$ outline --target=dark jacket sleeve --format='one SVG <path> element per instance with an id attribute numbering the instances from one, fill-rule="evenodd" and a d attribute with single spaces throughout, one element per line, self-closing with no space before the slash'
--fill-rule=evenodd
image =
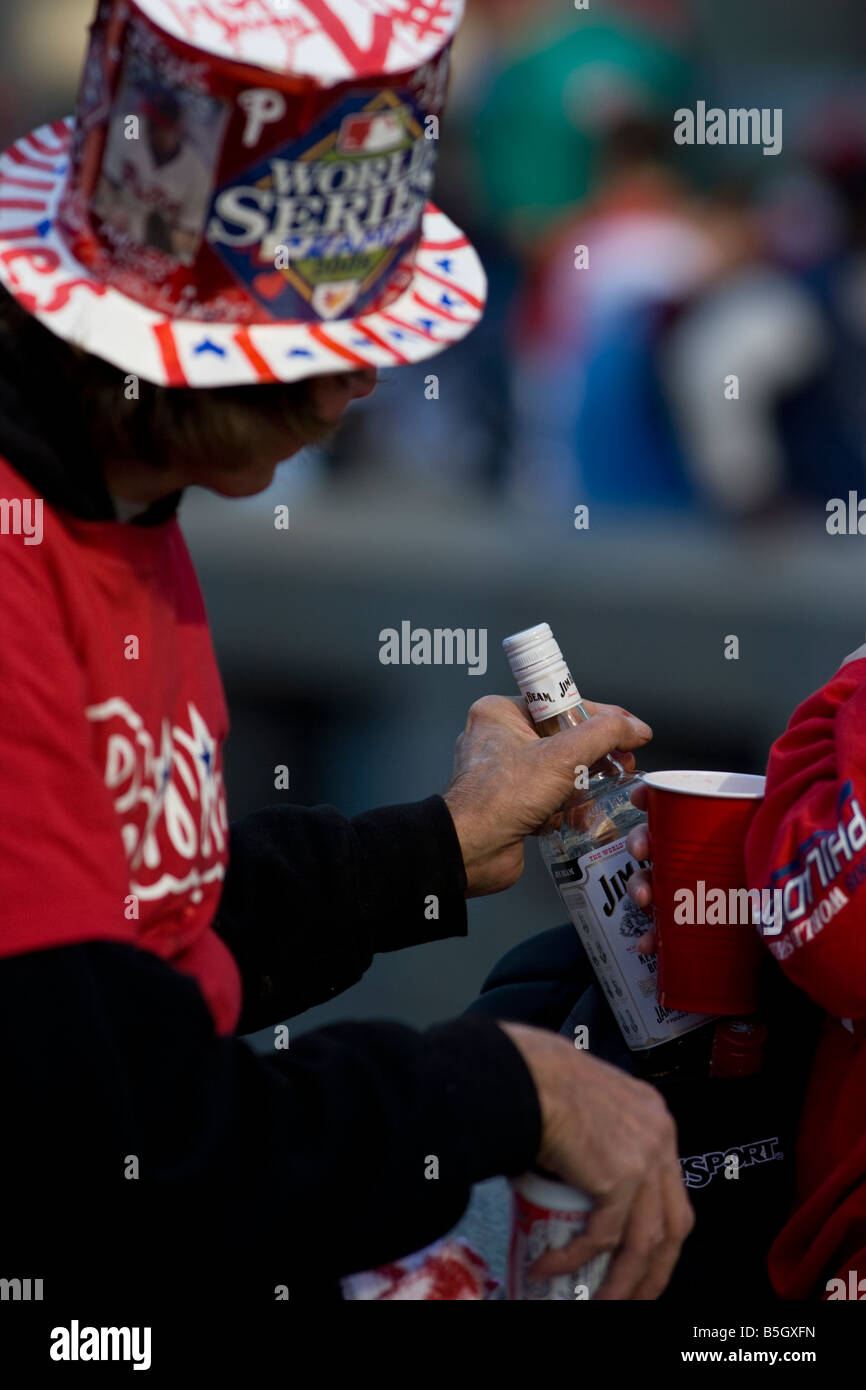
<path id="1" fill-rule="evenodd" d="M 466 934 L 465 875 L 459 843 L 447 805 L 439 795 L 423 801 L 381 809 L 348 820 L 331 807 L 288 806 L 255 812 L 231 828 L 229 868 L 214 927 L 233 953 L 243 977 L 244 1004 L 238 1032 L 250 1032 L 290 1017 L 347 989 L 364 975 L 375 953 Z"/>
<path id="2" fill-rule="evenodd" d="M 520 1053 L 495 1022 L 470 1016 L 421 1032 L 393 1023 L 341 1024 L 291 1040 L 288 1049 L 260 1057 L 238 1038 L 217 1036 L 196 983 L 148 953 L 120 943 L 96 942 L 23 954 L 0 961 L 0 1036 L 3 1052 L 3 1143 L 0 1147 L 4 1267 L 67 1281 L 79 1293 L 86 1262 L 124 1290 L 171 1287 L 234 1278 L 273 1303 L 275 1285 L 286 1285 L 291 1299 L 319 1296 L 342 1275 L 401 1256 L 445 1233 L 460 1217 L 472 1183 L 497 1173 L 514 1174 L 532 1163 L 540 1139 L 540 1114 L 534 1086 Z"/>

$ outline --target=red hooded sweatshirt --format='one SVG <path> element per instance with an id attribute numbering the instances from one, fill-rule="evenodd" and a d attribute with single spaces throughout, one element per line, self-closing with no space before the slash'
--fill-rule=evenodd
<path id="1" fill-rule="evenodd" d="M 866 649 L 853 652 L 829 682 L 795 711 L 784 734 L 775 742 L 769 758 L 766 795 L 748 836 L 746 859 L 749 886 L 781 890 L 782 914 L 765 940 L 790 980 L 827 1011 L 828 1017 L 813 1066 L 798 1139 L 798 1194 L 795 1209 L 770 1251 L 769 1273 L 777 1293 L 786 1299 L 866 1297 L 866 813 Z"/>

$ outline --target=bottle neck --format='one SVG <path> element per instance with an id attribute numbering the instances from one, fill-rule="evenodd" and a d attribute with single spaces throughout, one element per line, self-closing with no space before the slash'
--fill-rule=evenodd
<path id="1" fill-rule="evenodd" d="M 540 738 L 547 737 L 589 720 L 590 716 L 582 702 L 577 685 L 547 624 L 541 624 L 505 639 L 504 645 L 511 668 Z M 622 777 L 625 771 L 615 759 L 605 755 L 588 769 L 589 780 L 596 782 Z"/>
<path id="2" fill-rule="evenodd" d="M 534 721 L 534 727 L 540 737 L 549 737 L 563 730 L 578 726 L 590 718 L 582 702 L 578 702 L 567 709 L 541 720 Z M 587 770 L 590 783 L 624 776 L 624 770 L 618 762 L 609 755 L 605 755 Z"/>

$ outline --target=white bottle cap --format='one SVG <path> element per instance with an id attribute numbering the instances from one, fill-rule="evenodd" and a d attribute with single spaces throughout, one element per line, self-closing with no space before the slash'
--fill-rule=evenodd
<path id="1" fill-rule="evenodd" d="M 503 639 L 503 648 L 513 674 L 534 720 L 540 722 L 580 703 L 580 694 L 548 624 L 542 623 Z"/>
<path id="2" fill-rule="evenodd" d="M 542 651 L 552 650 L 561 656 L 558 645 L 553 637 L 549 624 L 541 623 L 505 638 L 502 643 L 505 654 L 514 672 L 536 661 Z"/>

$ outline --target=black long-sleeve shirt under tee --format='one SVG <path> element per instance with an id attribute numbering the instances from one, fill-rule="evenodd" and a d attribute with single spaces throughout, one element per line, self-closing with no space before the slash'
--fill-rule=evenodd
<path id="1" fill-rule="evenodd" d="M 360 978 L 376 953 L 466 932 L 464 871 L 453 822 L 441 797 L 347 819 L 330 808 L 276 807 L 229 826 L 222 785 L 221 748 L 227 723 L 200 593 L 175 515 L 176 497 L 130 523 L 120 523 L 86 448 L 86 432 L 58 387 L 51 412 L 5 350 L 0 351 L 0 493 L 33 520 L 43 503 L 39 544 L 11 531 L 0 538 L 0 996 L 2 1276 L 42 1278 L 49 1293 L 111 1290 L 175 1301 L 203 1287 L 268 1301 L 282 1287 L 293 1301 L 337 1297 L 339 1276 L 403 1255 L 443 1233 L 460 1217 L 474 1181 L 526 1168 L 539 1148 L 540 1112 L 532 1080 L 518 1050 L 493 1020 L 469 1016 L 422 1032 L 394 1023 L 344 1023 L 296 1037 L 275 1031 L 274 1052 L 257 1056 L 238 1035 L 278 1023 L 344 990 Z"/>

